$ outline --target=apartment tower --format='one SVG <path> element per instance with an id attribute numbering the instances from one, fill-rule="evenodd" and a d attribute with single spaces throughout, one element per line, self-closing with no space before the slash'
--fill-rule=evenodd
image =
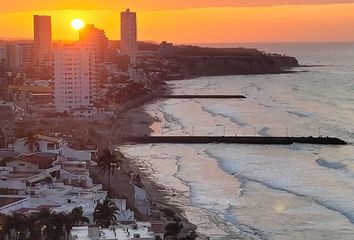
<path id="1" fill-rule="evenodd" d="M 44 16 L 34 15 L 34 41 L 35 61 L 35 65 L 41 68 L 45 68 L 51 67 L 51 63 L 52 63 L 51 59 L 52 41 L 51 20 L 51 16 Z"/>
<path id="2" fill-rule="evenodd" d="M 76 45 L 69 45 L 53 50 L 53 64 L 54 68 L 53 71 L 55 95 L 55 105 L 57 113 L 66 111 L 69 112 L 74 109 L 92 107 L 94 100 L 97 86 L 96 85 L 96 67 L 95 52 Z"/>
<path id="3" fill-rule="evenodd" d="M 126 55 L 130 56 L 131 64 L 135 64 L 135 60 L 137 52 L 137 25 L 136 14 L 135 12 L 131 12 L 130 9 L 125 10 L 127 11 L 121 12 L 121 53 L 122 55 Z"/>

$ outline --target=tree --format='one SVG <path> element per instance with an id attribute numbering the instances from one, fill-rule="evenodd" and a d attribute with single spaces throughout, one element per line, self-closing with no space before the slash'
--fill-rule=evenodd
<path id="1" fill-rule="evenodd" d="M 19 213 L 14 213 L 12 217 L 12 223 L 11 230 L 12 228 L 15 232 L 15 239 L 25 239 L 28 233 L 28 218 L 26 215 Z"/>
<path id="2" fill-rule="evenodd" d="M 29 132 L 27 135 L 27 139 L 25 143 L 24 144 L 28 146 L 28 150 L 32 153 L 33 153 L 39 143 L 38 144 L 38 139 L 34 133 L 33 132 Z"/>
<path id="3" fill-rule="evenodd" d="M 176 236 L 178 238 L 182 228 L 183 228 L 183 224 L 181 223 L 181 219 L 177 217 L 176 219 L 175 217 L 175 222 L 172 222 L 166 225 L 165 228 L 165 232 L 166 230 L 165 236 Z"/>
<path id="4" fill-rule="evenodd" d="M 143 186 L 142 179 L 143 179 L 140 174 L 136 174 L 135 176 L 134 174 L 134 182 L 138 187 L 142 188 Z"/>
<path id="5" fill-rule="evenodd" d="M 105 151 L 104 149 L 102 155 L 98 158 L 97 167 L 98 168 L 99 168 L 101 174 L 105 174 L 108 173 L 108 189 L 110 189 L 111 178 L 111 174 L 113 174 L 116 168 L 117 170 L 119 166 L 119 162 L 116 157 L 115 153 L 111 153 L 111 151 L 107 149 Z"/>
<path id="6" fill-rule="evenodd" d="M 41 238 L 41 227 L 39 219 L 37 214 L 33 214 L 28 217 L 28 221 L 27 225 L 29 230 L 29 234 L 28 239 L 31 240 L 36 240 Z"/>
<path id="7" fill-rule="evenodd" d="M 83 208 L 81 207 L 76 207 L 75 209 L 74 207 L 68 217 L 71 218 L 73 225 L 81 225 L 85 223 L 89 224 L 90 222 L 88 218 L 83 216 Z"/>
<path id="8" fill-rule="evenodd" d="M 102 227 L 107 228 L 115 221 L 118 219 L 116 219 L 116 215 L 119 211 L 119 210 L 114 202 L 107 198 L 101 203 L 99 202 L 96 206 L 94 213 L 94 220 L 96 223 L 97 224 Z"/>
<path id="9" fill-rule="evenodd" d="M 0 239 L 2 240 L 8 238 L 6 239 L 11 239 L 11 235 L 13 226 L 13 217 L 8 215 L 2 215 L 2 213 L 0 217 L 1 219 Z"/>

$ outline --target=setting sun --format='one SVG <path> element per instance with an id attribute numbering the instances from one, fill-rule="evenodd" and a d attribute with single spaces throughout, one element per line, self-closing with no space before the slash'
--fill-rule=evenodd
<path id="1" fill-rule="evenodd" d="M 78 30 L 82 29 L 85 25 L 85 23 L 83 22 L 84 21 L 78 18 L 77 18 L 75 19 L 71 22 L 71 25 L 73 29 Z"/>

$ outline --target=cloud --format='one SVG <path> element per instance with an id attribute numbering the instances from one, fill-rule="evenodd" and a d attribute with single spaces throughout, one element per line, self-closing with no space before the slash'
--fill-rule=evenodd
<path id="1" fill-rule="evenodd" d="M 325 4 L 337 4 L 354 3 L 354 0 L 338 0 L 340 1 L 332 0 L 177 0 L 179 1 L 171 0 L 131 0 L 128 4 L 126 0 L 45 0 L 12 0 L 1 3 L 1 7 L 0 12 L 38 11 L 59 10 L 69 9 L 82 10 L 110 9 L 119 11 L 129 7 L 137 11 L 147 11 L 170 10 L 193 8 L 225 7 L 252 7 L 263 6 L 290 5 L 302 5 Z"/>

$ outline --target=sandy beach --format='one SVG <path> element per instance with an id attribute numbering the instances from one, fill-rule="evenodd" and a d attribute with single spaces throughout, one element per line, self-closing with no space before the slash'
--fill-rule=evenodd
<path id="1" fill-rule="evenodd" d="M 142 163 L 137 159 L 133 159 L 125 158 L 125 170 L 129 172 L 130 171 L 140 175 L 142 177 L 143 189 L 147 192 L 151 205 L 152 211 L 160 215 L 160 219 L 166 223 L 172 222 L 179 218 L 183 226 L 181 233 L 182 235 L 187 234 L 196 229 L 196 226 L 189 222 L 184 215 L 183 211 L 177 206 L 170 203 L 169 199 L 174 197 L 170 192 L 161 185 L 154 181 L 145 169 L 150 168 L 148 163 Z M 112 134 L 112 138 L 113 142 L 118 142 L 118 144 L 113 147 L 119 147 L 125 144 L 119 142 L 121 136 L 131 136 L 150 135 L 153 131 L 150 127 L 152 124 L 160 121 L 156 118 L 147 113 L 144 109 L 144 105 L 150 103 L 156 99 L 150 97 L 150 98 L 141 101 L 133 107 L 123 112 L 118 118 L 117 124 Z M 161 93 L 168 94 L 170 90 L 163 88 L 157 90 Z M 145 220 L 153 220 L 153 218 L 148 218 L 144 217 Z"/>

